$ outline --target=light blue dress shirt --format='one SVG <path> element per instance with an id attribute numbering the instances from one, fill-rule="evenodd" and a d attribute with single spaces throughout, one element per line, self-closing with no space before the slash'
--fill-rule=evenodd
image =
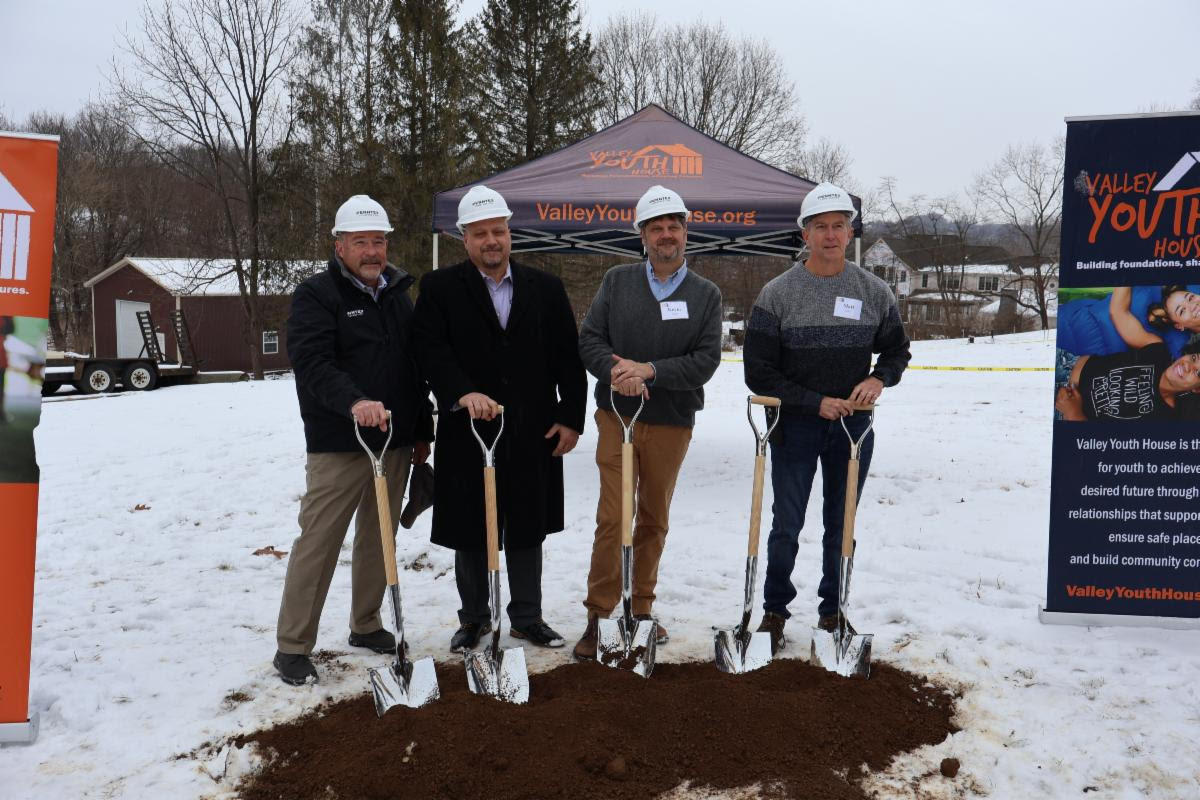
<path id="1" fill-rule="evenodd" d="M 646 270 L 650 288 L 652 293 L 656 299 L 661 302 L 671 295 L 680 285 L 687 273 L 687 263 L 685 258 L 684 264 L 663 282 L 658 279 L 650 262 L 646 260 Z"/>
<path id="2" fill-rule="evenodd" d="M 506 329 L 511 310 L 513 294 L 513 285 L 511 269 L 511 265 L 506 265 L 505 275 L 497 282 L 480 270 L 481 275 L 489 291 L 492 303 L 497 315 L 501 328 Z"/>

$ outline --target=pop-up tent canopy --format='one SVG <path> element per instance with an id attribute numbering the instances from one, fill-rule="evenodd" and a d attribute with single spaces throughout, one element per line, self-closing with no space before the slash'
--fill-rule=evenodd
<path id="1" fill-rule="evenodd" d="M 634 208 L 640 196 L 652 185 L 661 184 L 679 193 L 689 209 L 688 253 L 716 252 L 793 257 L 802 245 L 796 222 L 802 200 L 815 184 L 746 155 L 694 129 L 656 105 L 649 105 L 631 116 L 568 147 L 469 184 L 436 194 L 433 224 L 434 232 L 459 236 L 456 225 L 458 203 L 471 185 L 484 184 L 502 194 L 515 216 L 510 220 L 514 251 L 576 251 L 641 256 L 641 242 L 633 227 Z M 861 215 L 855 219 L 855 235 L 861 235 Z M 854 198 L 855 207 L 862 208 L 860 199 Z"/>

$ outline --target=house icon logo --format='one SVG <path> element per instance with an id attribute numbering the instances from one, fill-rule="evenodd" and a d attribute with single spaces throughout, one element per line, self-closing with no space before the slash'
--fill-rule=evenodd
<path id="1" fill-rule="evenodd" d="M 651 144 L 638 149 L 595 151 L 589 153 L 591 164 L 583 177 L 698 178 L 703 176 L 703 157 L 701 153 L 681 143 L 671 144 Z"/>
<path id="2" fill-rule="evenodd" d="M 0 172 L 0 280 L 10 280 L 23 281 L 27 280 L 31 222 L 34 210 L 16 190 L 5 176 Z"/>
<path id="3" fill-rule="evenodd" d="M 1200 160 L 1200 151 L 1194 152 L 1185 152 L 1167 174 L 1153 187 L 1153 191 L 1168 191 L 1174 188 L 1179 182 Z"/>

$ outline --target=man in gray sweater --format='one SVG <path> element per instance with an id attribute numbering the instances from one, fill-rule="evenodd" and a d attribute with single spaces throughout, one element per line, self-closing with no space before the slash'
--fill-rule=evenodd
<path id="1" fill-rule="evenodd" d="M 773 522 L 768 541 L 768 560 L 764 591 L 764 617 L 758 630 L 770 633 L 773 652 L 785 645 L 784 626 L 790 615 L 787 606 L 798 594 L 791 580 L 811 488 L 819 461 L 823 479 L 822 577 L 819 584 L 818 627 L 831 631 L 837 624 L 838 576 L 850 447 L 847 432 L 858 440 L 869 428 L 870 416 L 855 409 L 877 401 L 884 388 L 897 384 L 911 356 L 894 295 L 883 281 L 845 259 L 845 249 L 853 234 L 851 224 L 856 212 L 847 192 L 831 184 L 819 184 L 804 199 L 798 222 L 811 255 L 765 285 L 753 308 L 744 345 L 745 382 L 754 393 L 781 399 L 781 420 L 772 439 Z M 874 435 L 872 430 L 863 441 L 858 481 L 859 497 L 870 466 Z"/>
<path id="2" fill-rule="evenodd" d="M 620 599 L 621 450 L 622 429 L 610 402 L 610 387 L 619 397 L 617 410 L 628 420 L 637 408 L 639 396 L 646 402 L 633 432 L 636 510 L 633 544 L 632 611 L 638 619 L 651 619 L 659 564 L 668 530 L 669 507 L 679 470 L 690 442 L 696 411 L 703 407 L 703 386 L 712 377 L 720 361 L 722 295 L 715 284 L 687 269 L 685 254 L 688 211 L 678 193 L 657 185 L 645 192 L 637 206 L 634 222 L 648 256 L 646 261 L 609 269 L 581 327 L 578 347 L 585 367 L 597 380 L 595 417 L 599 431 L 596 459 L 602 481 L 586 602 L 588 618 L 586 630 L 574 649 L 576 659 L 595 659 L 598 618 L 610 616 Z M 669 635 L 660 622 L 657 643 L 665 643 Z"/>

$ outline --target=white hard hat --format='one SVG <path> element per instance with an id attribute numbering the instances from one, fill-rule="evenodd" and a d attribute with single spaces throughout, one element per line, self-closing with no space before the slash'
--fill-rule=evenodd
<path id="1" fill-rule="evenodd" d="M 643 224 L 653 218 L 671 214 L 681 214 L 686 217 L 689 212 L 680 196 L 675 192 L 661 185 L 656 185 L 649 188 L 642 196 L 637 203 L 634 223 L 634 231 L 640 233 Z"/>
<path id="2" fill-rule="evenodd" d="M 483 185 L 475 185 L 467 192 L 460 201 L 458 208 L 457 228 L 461 234 L 467 224 L 479 221 L 503 217 L 506 221 L 513 216 L 513 212 L 509 209 L 504 198 L 497 192 Z"/>
<path id="3" fill-rule="evenodd" d="M 858 215 L 850 196 L 845 190 L 831 183 L 821 183 L 816 186 L 805 196 L 797 222 L 799 227 L 804 228 L 804 221 L 813 216 L 828 212 L 837 211 L 849 213 L 851 221 Z"/>
<path id="4" fill-rule="evenodd" d="M 371 231 L 381 231 L 387 233 L 393 230 L 384 207 L 367 195 L 355 195 L 348 199 L 337 211 L 332 232 L 334 236 L 344 232 Z"/>

